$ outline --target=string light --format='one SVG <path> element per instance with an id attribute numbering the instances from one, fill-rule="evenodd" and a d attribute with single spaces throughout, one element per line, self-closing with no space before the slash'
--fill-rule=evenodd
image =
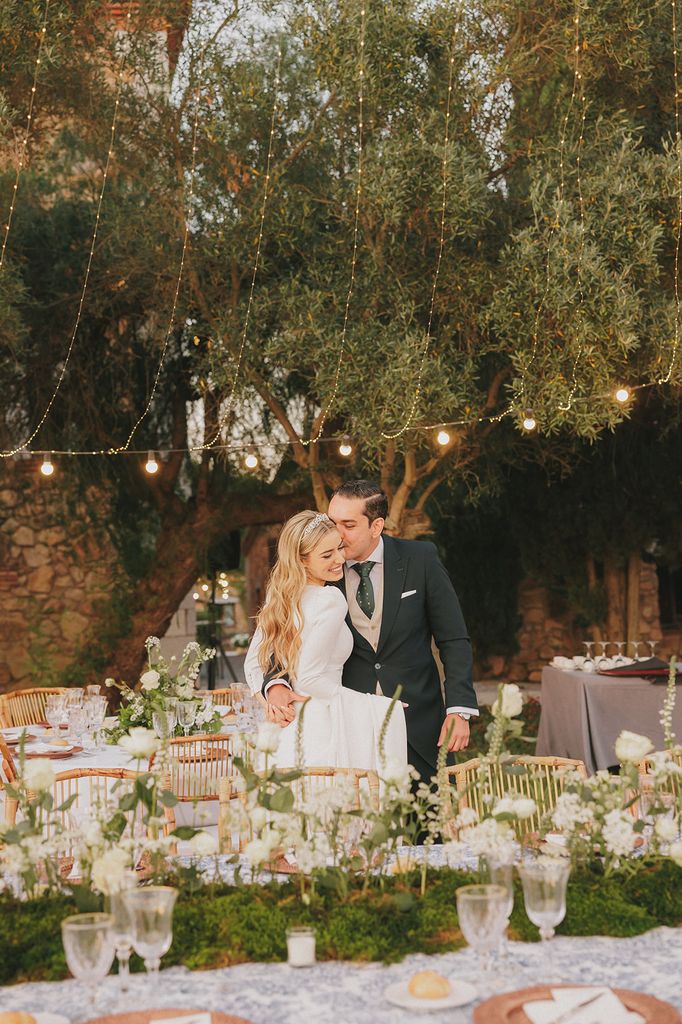
<path id="1" fill-rule="evenodd" d="M 49 477 L 53 475 L 54 471 L 54 466 L 52 462 L 51 455 L 47 453 L 43 456 L 43 460 L 40 469 L 43 476 Z"/>
<path id="2" fill-rule="evenodd" d="M 273 91 L 274 95 L 265 172 L 265 177 L 254 263 L 243 327 L 230 392 L 225 411 L 221 413 L 215 434 L 208 442 L 192 447 L 192 451 L 205 450 L 213 447 L 220 436 L 233 406 L 237 383 L 243 360 L 250 321 L 257 275 L 259 270 L 267 204 L 270 193 L 272 155 L 279 102 L 278 96 L 281 71 L 282 51 L 279 49 L 276 66 Z M 254 468 L 257 463 L 251 467 L 247 461 L 248 468 Z"/>
<path id="3" fill-rule="evenodd" d="M 348 435 L 344 435 L 344 436 L 339 446 L 339 453 L 344 457 L 349 457 L 352 453 L 353 449 Z"/>
<path id="4" fill-rule="evenodd" d="M 631 397 L 631 393 L 628 387 L 623 386 L 618 388 L 615 393 L 615 398 L 618 403 L 623 404 L 628 402 Z"/>
<path id="5" fill-rule="evenodd" d="M 204 583 L 201 586 L 201 590 L 206 593 L 209 589 L 208 584 Z"/>
<path id="6" fill-rule="evenodd" d="M 203 70 L 203 59 L 206 45 L 199 58 L 199 82 L 195 93 L 190 170 L 186 201 L 185 221 L 179 266 L 170 313 L 166 329 L 159 362 L 150 393 L 144 409 L 136 421 L 122 446 L 110 449 L 108 454 L 117 454 L 129 447 L 138 428 L 148 414 L 156 393 L 164 364 L 171 335 L 175 324 L 177 308 L 184 270 L 189 241 L 190 225 L 193 209 L 196 169 L 197 140 L 201 90 L 201 74 Z"/>
<path id="7" fill-rule="evenodd" d="M 438 444 L 442 446 L 447 446 L 450 441 L 450 435 L 447 430 L 442 429 L 438 432 L 436 440 Z"/>
<path id="8" fill-rule="evenodd" d="M 4 234 L 0 254 L 0 274 L 3 268 L 8 239 L 13 218 L 19 185 L 20 177 L 26 161 L 28 144 L 33 124 L 33 112 L 39 72 L 42 61 L 42 57 L 47 29 L 48 14 L 51 0 L 46 0 L 45 5 L 43 19 L 29 100 L 26 125 L 18 162 L 15 179 L 13 184 L 9 210 L 4 228 Z"/>
<path id="9" fill-rule="evenodd" d="M 156 474 L 159 468 L 158 462 L 155 454 L 153 451 L 149 451 L 147 455 L 147 460 L 145 465 L 145 469 L 147 473 L 151 475 Z"/>
<path id="10" fill-rule="evenodd" d="M 365 0 L 362 0 L 360 14 L 359 62 L 358 73 L 359 82 L 358 89 L 359 116 L 357 138 L 357 178 L 350 277 L 344 312 L 339 350 L 331 395 L 317 418 L 315 437 L 311 436 L 308 440 L 300 439 L 304 446 L 319 442 L 328 416 L 335 402 L 339 387 L 341 369 L 345 353 L 350 308 L 354 289 L 356 274 L 363 167 L 364 96 L 366 11 Z"/>
<path id="11" fill-rule="evenodd" d="M 584 293 L 582 279 L 582 266 L 584 253 L 585 233 L 584 200 L 582 188 L 582 176 L 581 172 L 582 150 L 584 142 L 584 131 L 586 115 L 586 99 L 582 73 L 579 69 L 580 65 L 580 0 L 576 0 L 576 12 L 575 19 L 576 29 L 575 52 L 575 75 L 579 81 L 581 109 L 579 137 L 576 158 L 576 177 L 579 211 L 579 239 L 578 254 L 576 264 L 576 280 L 579 297 L 577 314 L 578 330 L 583 326 Z M 570 388 L 566 405 L 559 404 L 559 410 L 564 411 L 570 410 L 578 385 L 577 370 L 583 351 L 583 342 L 579 339 L 577 352 L 573 363 Z"/>
<path id="12" fill-rule="evenodd" d="M 388 440 L 395 440 L 408 430 L 415 416 L 422 389 L 423 375 L 430 346 L 437 288 L 445 242 L 445 224 L 447 204 L 448 159 L 451 106 L 454 78 L 455 48 L 461 25 L 461 21 L 465 0 L 461 0 L 458 10 L 455 16 L 456 20 L 450 47 L 448 86 L 447 91 L 443 148 L 440 235 L 436 264 L 432 285 L 428 321 L 417 376 L 417 381 L 409 413 L 401 427 L 393 433 L 381 432 L 381 437 Z"/>
<path id="13" fill-rule="evenodd" d="M 199 594 L 199 593 L 195 591 L 192 596 L 195 601 L 199 600 L 200 595 Z"/>
<path id="14" fill-rule="evenodd" d="M 11 450 L 0 453 L 0 458 L 8 458 L 17 454 L 34 440 L 47 418 L 59 392 L 67 370 L 74 347 L 82 315 L 99 228 L 102 207 L 113 151 L 120 100 L 120 93 L 124 67 L 128 50 L 127 46 L 123 46 L 115 80 L 115 100 L 108 148 L 96 210 L 95 220 L 76 317 L 65 357 L 62 362 L 58 378 L 52 394 L 35 428 L 21 443 Z M 132 4 L 128 4 L 126 19 L 126 32 L 129 28 L 132 12 Z"/>
<path id="15" fill-rule="evenodd" d="M 522 407 L 527 398 L 526 381 L 531 367 L 536 357 L 539 341 L 539 331 L 540 319 L 551 287 L 551 253 L 554 236 L 560 227 L 565 193 L 565 161 L 568 127 L 581 80 L 579 64 L 580 44 L 580 0 L 575 0 L 573 21 L 574 25 L 574 39 L 573 43 L 574 69 L 571 95 L 567 109 L 563 118 L 560 132 L 559 155 L 559 191 L 556 217 L 551 221 L 545 260 L 545 281 L 544 290 L 536 309 L 533 328 L 531 352 L 522 372 L 521 379 L 520 399 Z M 583 108 L 583 124 L 584 122 L 584 106 Z"/>
<path id="16" fill-rule="evenodd" d="M 659 379 L 658 383 L 669 383 L 672 376 L 678 352 L 680 337 L 680 245 L 682 230 L 682 141 L 680 135 L 680 115 L 679 108 L 681 100 L 679 85 L 679 67 L 677 13 L 677 0 L 671 0 L 672 19 L 673 55 L 675 138 L 675 142 L 677 161 L 677 183 L 678 187 L 677 220 L 677 233 L 674 258 L 674 290 L 675 302 L 674 335 L 671 358 L 666 374 Z"/>
<path id="17" fill-rule="evenodd" d="M 527 410 L 524 415 L 524 417 L 522 425 L 524 430 L 528 432 L 531 432 L 535 430 L 537 426 L 537 422 L 531 410 Z"/>
<path id="18" fill-rule="evenodd" d="M 245 467 L 251 470 L 255 470 L 259 464 L 259 460 L 255 451 L 252 447 L 247 453 L 244 460 Z"/>

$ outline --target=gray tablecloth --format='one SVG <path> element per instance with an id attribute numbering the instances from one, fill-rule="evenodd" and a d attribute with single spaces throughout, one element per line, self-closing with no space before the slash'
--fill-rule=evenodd
<path id="1" fill-rule="evenodd" d="M 626 729 L 649 737 L 658 751 L 663 748 L 663 733 L 659 718 L 665 695 L 665 685 L 658 685 L 641 678 L 616 678 L 589 673 L 565 671 L 547 666 L 542 670 L 541 713 L 536 753 L 543 756 L 552 755 L 582 759 L 590 773 L 616 764 L 615 741 L 622 730 Z M 673 713 L 673 727 L 678 737 L 682 741 L 682 692 Z"/>
<path id="2" fill-rule="evenodd" d="M 213 971 L 191 972 L 179 967 L 162 972 L 158 984 L 152 987 L 142 975 L 133 979 L 134 990 L 126 1000 L 120 1000 L 116 977 L 109 977 L 100 989 L 95 1015 L 145 1008 L 195 1008 L 235 1014 L 257 1024 L 414 1024 L 416 1014 L 390 1005 L 382 994 L 389 983 L 407 980 L 416 970 L 435 969 L 450 978 L 476 980 L 476 961 L 471 949 L 430 957 L 419 953 L 391 966 L 329 962 L 297 970 L 282 964 L 247 964 Z M 595 984 L 640 990 L 668 1001 L 682 1010 L 682 991 L 676 966 L 682 959 L 682 933 L 675 929 L 660 928 L 633 939 L 589 938 L 555 938 L 555 981 L 577 984 Z M 0 1010 L 46 1011 L 65 1015 L 72 1021 L 93 1016 L 85 1009 L 82 986 L 73 981 L 25 984 L 0 989 Z M 504 992 L 546 981 L 541 949 L 534 944 L 511 943 L 512 969 L 500 987 Z M 429 1013 L 423 1019 L 431 1024 L 471 1024 L 472 1004 L 463 1008 Z"/>

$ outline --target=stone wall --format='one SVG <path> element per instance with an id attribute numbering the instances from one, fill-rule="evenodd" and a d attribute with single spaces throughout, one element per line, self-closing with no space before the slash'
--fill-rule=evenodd
<path id="1" fill-rule="evenodd" d="M 94 525 L 87 505 L 68 493 L 68 484 L 64 476 L 44 477 L 38 472 L 36 460 L 6 461 L 0 469 L 0 691 L 61 681 L 60 674 L 73 660 L 81 642 L 87 634 L 94 605 L 110 595 L 113 584 L 114 552 Z"/>

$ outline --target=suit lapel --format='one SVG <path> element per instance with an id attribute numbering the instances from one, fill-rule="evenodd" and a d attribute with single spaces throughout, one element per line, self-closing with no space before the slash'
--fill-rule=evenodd
<path id="1" fill-rule="evenodd" d="M 381 651 L 382 647 L 386 641 L 392 627 L 399 608 L 407 566 L 407 560 L 401 558 L 398 547 L 393 538 L 384 536 L 384 578 L 382 620 L 377 649 L 377 653 Z"/>

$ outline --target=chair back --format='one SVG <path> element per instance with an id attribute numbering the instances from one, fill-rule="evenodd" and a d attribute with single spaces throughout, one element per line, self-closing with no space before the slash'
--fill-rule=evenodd
<path id="1" fill-rule="evenodd" d="M 233 707 L 234 698 L 241 692 L 243 692 L 243 688 L 234 686 L 225 688 L 210 690 L 198 690 L 196 695 L 200 697 L 207 696 L 212 696 L 214 704 L 225 706 Z"/>
<path id="2" fill-rule="evenodd" d="M 17 776 L 16 767 L 11 750 L 0 733 L 0 790 L 4 790 L 7 784 L 11 785 L 16 782 Z M 4 792 L 4 824 L 11 826 L 15 825 L 18 806 L 17 801 Z"/>
<path id="3" fill-rule="evenodd" d="M 231 735 L 221 735 L 208 734 L 171 738 L 168 747 L 168 767 L 164 775 L 165 788 L 170 789 L 179 802 L 188 802 L 218 800 L 221 778 L 233 775 L 234 741 Z M 149 764 L 150 770 L 154 762 L 153 756 Z"/>
<path id="4" fill-rule="evenodd" d="M 569 773 L 577 772 L 583 779 L 587 775 L 584 762 L 574 759 L 556 757 L 516 756 L 499 763 L 482 764 L 480 757 L 446 769 L 444 783 L 449 786 L 454 782 L 458 798 L 458 808 L 472 807 L 481 818 L 490 809 L 483 799 L 488 796 L 495 800 L 507 796 L 533 799 L 537 809 L 532 816 L 516 823 L 514 827 L 520 840 L 529 833 L 538 831 L 543 818 L 554 809 L 558 798 L 565 790 L 566 780 Z M 455 830 L 450 821 L 447 830 L 449 836 L 454 837 Z"/>
<path id="5" fill-rule="evenodd" d="M 37 724 L 45 720 L 45 708 L 48 696 L 66 692 L 69 688 L 59 687 L 34 687 L 8 693 L 0 696 L 0 728 L 7 728 Z"/>
<path id="6" fill-rule="evenodd" d="M 654 763 L 652 754 L 641 760 L 637 765 L 639 772 L 641 789 L 643 794 L 649 794 L 653 789 L 653 780 L 649 772 Z M 659 781 L 657 787 L 659 792 L 665 794 L 671 794 L 677 798 L 682 794 L 682 777 L 673 774 L 669 779 Z M 675 747 L 665 752 L 671 763 L 682 768 L 682 747 Z"/>

